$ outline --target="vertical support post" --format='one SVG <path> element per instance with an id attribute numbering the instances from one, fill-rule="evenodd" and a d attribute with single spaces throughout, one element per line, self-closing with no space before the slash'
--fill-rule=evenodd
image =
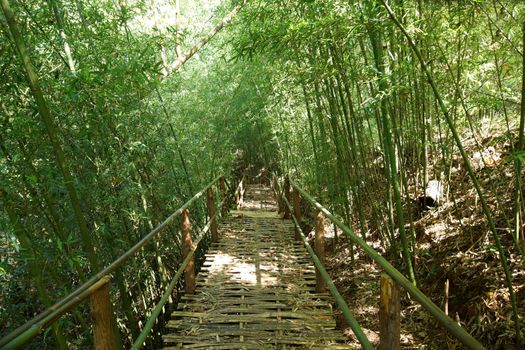
<path id="1" fill-rule="evenodd" d="M 90 299 L 90 311 L 93 322 L 94 342 L 94 346 L 95 350 L 116 350 L 116 345 L 115 338 L 113 333 L 112 312 L 109 289 L 109 276 L 104 276 L 105 283 L 91 294 Z"/>
<path id="2" fill-rule="evenodd" d="M 215 216 L 216 211 L 215 204 L 213 196 L 213 190 L 211 186 L 207 191 L 207 203 L 208 217 L 210 218 L 211 222 L 210 231 L 211 229 L 211 239 L 212 243 L 217 243 L 218 241 L 218 235 L 217 220 Z"/>
<path id="3" fill-rule="evenodd" d="M 244 196 L 246 189 L 246 175 L 243 175 L 241 185 L 242 183 L 240 190 L 240 205 L 241 203 L 241 206 L 244 201 Z"/>
<path id="4" fill-rule="evenodd" d="M 319 211 L 315 219 L 315 238 L 314 245 L 316 254 L 320 261 L 324 265 L 325 263 L 325 237 L 324 222 L 325 218 L 323 213 Z M 326 284 L 320 272 L 316 268 L 316 291 L 321 293 L 326 291 Z"/>
<path id="5" fill-rule="evenodd" d="M 299 192 L 296 188 L 293 188 L 293 199 L 294 215 L 296 218 L 299 225 L 300 225 L 302 220 L 301 205 L 301 198 Z M 295 234 L 295 238 L 296 242 L 301 240 L 300 233 L 300 227 L 296 227 Z"/>
<path id="6" fill-rule="evenodd" d="M 379 350 L 400 350 L 400 293 L 398 285 L 387 275 L 383 273 L 381 276 L 380 285 L 380 306 L 379 315 L 380 339 Z"/>
<path id="7" fill-rule="evenodd" d="M 283 206 L 283 201 L 281 197 L 280 189 L 277 177 L 274 176 L 273 178 L 274 188 L 274 192 L 276 199 L 278 207 L 278 214 L 282 213 L 284 211 Z"/>
<path id="8" fill-rule="evenodd" d="M 238 190 L 236 193 L 235 198 L 237 207 L 238 207 L 242 204 L 243 200 L 244 192 L 245 178 L 244 174 L 238 186 Z"/>
<path id="9" fill-rule="evenodd" d="M 182 222 L 181 226 L 182 240 L 182 248 L 183 258 L 185 259 L 190 252 L 192 247 L 191 226 L 190 218 L 188 209 L 184 209 L 182 213 Z M 193 294 L 195 290 L 195 279 L 194 262 L 194 258 L 192 257 L 187 266 L 184 272 L 184 286 L 186 294 Z"/>
<path id="10" fill-rule="evenodd" d="M 224 216 L 227 212 L 227 203 L 225 199 L 226 199 L 226 190 L 225 177 L 223 176 L 221 176 L 219 183 L 220 194 L 221 198 L 221 203 L 223 203 L 222 207 L 221 208 L 221 214 Z"/>
<path id="11" fill-rule="evenodd" d="M 290 192 L 290 183 L 289 178 L 290 177 L 286 176 L 284 184 L 284 191 L 283 196 L 285 196 L 289 203 L 290 201 L 291 203 Z M 286 219 L 290 219 L 291 215 L 290 214 L 290 210 L 288 206 L 286 205 L 284 205 L 284 214 L 283 218 Z"/>

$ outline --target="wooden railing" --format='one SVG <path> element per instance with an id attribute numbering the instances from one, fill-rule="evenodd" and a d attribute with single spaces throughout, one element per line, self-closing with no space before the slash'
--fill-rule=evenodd
<path id="1" fill-rule="evenodd" d="M 182 216 L 181 230 L 183 247 L 183 261 L 161 298 L 153 310 L 142 331 L 132 346 L 133 350 L 141 348 L 145 341 L 162 309 L 183 273 L 186 293 L 191 293 L 195 287 L 194 267 L 193 256 L 202 238 L 211 230 L 211 242 L 217 242 L 218 238 L 217 217 L 227 213 L 227 196 L 225 177 L 221 176 L 216 178 L 184 204 L 127 251 L 101 271 L 96 274 L 70 294 L 0 340 L 0 349 L 4 350 L 19 349 L 48 328 L 57 320 L 80 304 L 89 299 L 91 317 L 93 321 L 94 345 L 95 349 L 111 350 L 116 348 L 116 338 L 113 332 L 112 315 L 109 288 L 112 273 L 124 265 L 138 251 L 151 241 L 170 223 L 177 217 Z M 201 231 L 196 241 L 192 242 L 190 231 L 191 226 L 189 207 L 205 194 L 207 198 L 208 223 Z M 216 207 L 212 187 L 218 183 L 221 198 L 220 211 Z M 235 193 L 244 194 L 242 180 Z"/>
<path id="2" fill-rule="evenodd" d="M 279 212 L 283 213 L 284 218 L 292 218 L 296 227 L 296 239 L 302 239 L 311 256 L 316 267 L 318 290 L 323 290 L 326 284 L 336 300 L 338 306 L 359 341 L 364 349 L 374 349 L 332 281 L 323 265 L 324 257 L 324 227 L 323 222 L 325 217 L 331 220 L 352 242 L 358 246 L 382 268 L 384 272 L 381 277 L 380 314 L 380 349 L 387 349 L 392 350 L 399 349 L 400 325 L 399 287 L 403 288 L 417 302 L 424 308 L 444 327 L 467 348 L 477 350 L 486 349 L 480 343 L 446 314 L 400 272 L 362 239 L 349 227 L 332 214 L 313 197 L 300 187 L 297 183 L 286 176 L 281 190 L 277 177 L 272 178 L 272 186 L 279 205 Z M 306 200 L 317 209 L 315 231 L 315 252 L 309 244 L 301 228 L 301 199 Z M 293 195 L 293 207 L 291 205 Z"/>

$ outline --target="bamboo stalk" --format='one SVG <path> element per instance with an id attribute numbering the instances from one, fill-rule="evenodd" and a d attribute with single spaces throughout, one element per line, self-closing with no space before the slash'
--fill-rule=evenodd
<path id="1" fill-rule="evenodd" d="M 414 270 L 412 264 L 412 258 L 405 228 L 405 222 L 401 195 L 398 176 L 397 156 L 394 144 L 392 138 L 392 129 L 391 120 L 392 116 L 388 114 L 386 102 L 386 98 L 382 97 L 380 103 L 381 120 L 383 124 L 384 133 L 385 153 L 388 153 L 388 167 L 390 171 L 390 178 L 395 200 L 395 206 L 399 231 L 402 247 L 402 252 L 408 274 L 413 284 L 416 285 L 416 280 Z M 386 64 L 384 54 L 382 38 L 382 34 L 376 25 L 371 25 L 369 29 L 370 40 L 372 45 L 375 65 L 377 70 L 379 93 L 386 95 L 389 85 L 386 76 Z"/>
<path id="2" fill-rule="evenodd" d="M 521 186 L 522 184 L 521 172 L 523 165 L 521 159 L 515 159 L 515 166 L 516 169 L 515 174 L 516 178 L 514 207 L 515 215 L 515 234 L 516 240 L 520 241 L 522 249 L 522 252 L 525 252 L 525 229 L 523 226 L 525 203 Z M 521 100 L 520 117 L 518 141 L 517 152 L 524 152 L 525 144 L 525 56 L 523 56 L 522 63 L 522 79 Z M 522 25 L 522 47 L 525 52 L 525 20 Z"/>
<path id="3" fill-rule="evenodd" d="M 294 214 L 296 218 L 298 223 L 301 224 L 302 222 L 301 201 L 300 195 L 297 189 L 293 189 L 293 204 Z M 296 227 L 294 240 L 295 239 L 296 241 L 300 241 L 300 237 L 299 228 Z"/>
<path id="4" fill-rule="evenodd" d="M 386 4 L 385 0 L 380 0 L 394 24 L 400 29 L 420 63 L 423 70 L 432 89 L 441 111 L 444 116 L 464 162 L 465 166 L 475 188 L 481 203 L 482 209 L 487 220 L 493 238 L 500 257 L 500 262 L 505 274 L 506 283 L 510 296 L 516 334 L 517 346 L 523 345 L 523 341 L 521 332 L 520 319 L 515 294 L 512 283 L 512 276 L 507 261 L 506 254 L 501 244 L 499 236 L 492 216 L 479 182 L 464 148 L 458 133 L 434 81 L 419 50 L 406 30 L 396 17 L 391 8 Z"/>
<path id="5" fill-rule="evenodd" d="M 48 104 L 40 87 L 39 79 L 33 68 L 30 57 L 27 52 L 23 38 L 18 28 L 14 14 L 9 4 L 8 0 L 1 0 L 1 6 L 17 51 L 29 85 L 36 102 L 39 114 L 43 123 L 54 153 L 56 164 L 63 177 L 75 219 L 79 228 L 81 239 L 91 265 L 94 270 L 99 270 L 99 263 L 95 253 L 94 247 L 81 206 L 79 196 L 74 183 L 74 179 L 67 164 L 63 150 L 58 137 L 58 128 L 55 123 L 49 109 Z"/>

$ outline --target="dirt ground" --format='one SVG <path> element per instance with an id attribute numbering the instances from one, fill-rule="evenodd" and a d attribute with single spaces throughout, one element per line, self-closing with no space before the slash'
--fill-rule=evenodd
<path id="1" fill-rule="evenodd" d="M 505 278 L 493 237 L 487 226 L 478 197 L 466 172 L 459 165 L 452 169 L 448 198 L 444 198 L 439 207 L 421 212 L 414 224 L 416 239 L 414 262 L 418 287 L 441 308 L 445 308 L 445 286 L 449 287 L 448 306 L 448 315 L 489 349 L 517 349 L 514 340 L 515 331 L 509 292 L 505 285 Z M 525 267 L 523 259 L 513 244 L 509 223 L 513 221 L 513 210 L 514 176 L 509 144 L 499 143 L 497 139 L 484 140 L 480 154 L 490 146 L 498 154 L 498 159 L 485 161 L 479 165 L 474 162 L 476 174 L 482 184 L 512 271 L 513 284 L 522 325 L 525 314 Z M 327 267 L 336 285 L 372 342 L 379 342 L 378 325 L 379 286 L 381 269 L 356 248 L 354 254 L 355 262 L 351 264 L 349 243 L 342 236 L 327 258 Z M 402 312 L 401 341 L 402 349 L 463 349 L 462 345 L 449 334 L 420 306 L 409 298 L 406 292 L 402 292 L 401 305 Z M 335 310 L 339 326 L 348 336 L 349 342 L 360 348 L 351 331 L 347 326 L 341 313 Z M 384 254 L 384 249 L 375 232 L 367 232 L 368 244 Z M 476 159 L 476 147 L 468 149 L 472 159 Z M 327 222 L 327 230 L 333 229 Z"/>

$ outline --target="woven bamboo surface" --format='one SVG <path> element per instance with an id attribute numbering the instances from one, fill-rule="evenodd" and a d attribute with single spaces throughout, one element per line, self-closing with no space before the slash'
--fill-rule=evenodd
<path id="1" fill-rule="evenodd" d="M 341 333 L 335 329 L 335 322 L 330 306 L 332 301 L 328 294 L 315 293 L 315 271 L 307 252 L 302 244 L 293 240 L 294 228 L 291 221 L 281 219 L 276 213 L 270 190 L 260 186 L 249 186 L 241 210 L 233 211 L 227 220 L 220 225 L 220 242 L 212 246 L 208 253 L 203 267 L 197 278 L 197 288 L 194 295 L 185 295 L 168 324 L 169 333 L 163 336 L 165 349 L 349 349 Z"/>

